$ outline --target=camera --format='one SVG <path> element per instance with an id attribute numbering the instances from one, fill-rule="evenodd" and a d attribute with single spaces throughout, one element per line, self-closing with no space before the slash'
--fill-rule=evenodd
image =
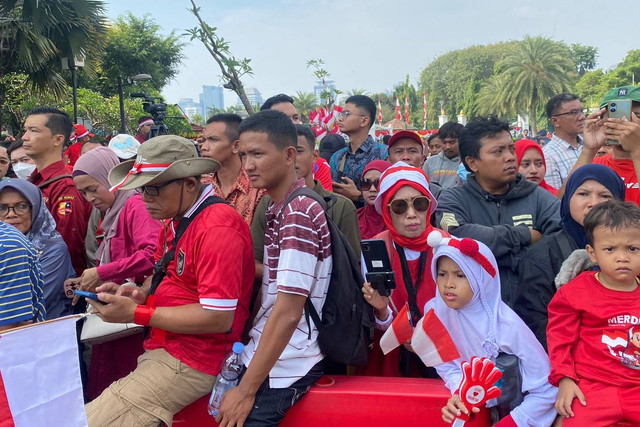
<path id="1" fill-rule="evenodd" d="M 617 104 L 612 102 L 609 106 L 609 112 L 612 113 L 616 112 L 617 110 Z"/>
<path id="2" fill-rule="evenodd" d="M 161 97 L 153 97 L 146 93 L 131 93 L 130 98 L 143 98 L 143 107 L 144 111 L 152 116 L 154 123 L 147 137 L 147 139 L 160 135 L 169 135 L 169 130 L 164 121 L 167 115 L 167 105 Z M 157 100 L 162 102 L 154 102 Z"/>

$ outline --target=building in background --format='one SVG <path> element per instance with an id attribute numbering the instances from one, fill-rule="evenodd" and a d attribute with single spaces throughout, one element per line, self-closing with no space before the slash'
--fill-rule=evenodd
<path id="1" fill-rule="evenodd" d="M 319 104 L 324 104 L 328 101 L 323 98 L 323 92 L 325 92 L 326 88 L 321 81 L 317 81 L 314 87 L 314 93 L 317 99 Z M 335 82 L 327 79 L 326 83 L 329 88 L 332 97 L 335 102 L 336 98 L 335 87 Z"/>
<path id="2" fill-rule="evenodd" d="M 261 92 L 256 88 L 245 88 L 245 91 L 246 95 L 252 106 L 258 106 L 262 105 L 264 101 L 262 97 Z"/>
<path id="3" fill-rule="evenodd" d="M 210 116 L 210 109 L 213 108 L 220 109 L 224 109 L 224 100 L 223 87 L 219 86 L 212 86 L 202 85 L 202 92 L 199 96 L 200 106 L 200 114 L 206 118 Z"/>
<path id="4" fill-rule="evenodd" d="M 200 103 L 196 103 L 192 98 L 180 98 L 178 104 L 182 110 L 188 117 L 191 121 L 195 114 L 201 114 L 202 109 Z"/>

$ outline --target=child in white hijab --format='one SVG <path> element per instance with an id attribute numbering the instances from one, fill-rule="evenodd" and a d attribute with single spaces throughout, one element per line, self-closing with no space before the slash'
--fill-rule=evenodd
<path id="1" fill-rule="evenodd" d="M 484 244 L 471 239 L 442 238 L 441 233 L 430 233 L 428 240 L 434 251 L 431 269 L 438 288 L 436 296 L 425 305 L 424 312 L 434 308 L 436 314 L 448 331 L 457 347 L 462 358 L 436 366 L 437 371 L 453 395 L 442 410 L 444 421 L 451 422 L 462 412 L 468 413 L 457 393 L 462 377 L 461 362 L 470 360 L 472 356 L 486 357 L 495 362 L 498 354 L 502 352 L 518 356 L 519 368 L 522 379 L 522 392 L 527 393 L 522 403 L 496 425 L 501 426 L 534 426 L 547 427 L 552 424 L 557 414 L 554 406 L 558 389 L 549 384 L 550 363 L 547 354 L 532 332 L 516 314 L 501 300 L 498 267 L 494 256 Z M 487 407 L 496 406 L 496 400 L 489 400 Z"/>

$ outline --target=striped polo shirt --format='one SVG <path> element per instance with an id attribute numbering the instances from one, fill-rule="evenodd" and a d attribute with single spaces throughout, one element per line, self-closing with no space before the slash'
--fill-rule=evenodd
<path id="1" fill-rule="evenodd" d="M 330 233 L 323 208 L 313 199 L 303 196 L 297 197 L 286 206 L 281 217 L 280 216 L 284 203 L 294 190 L 305 185 L 302 178 L 294 184 L 282 200 L 276 204 L 272 203 L 266 214 L 266 226 L 264 250 L 264 263 L 261 306 L 249 335 L 250 340 L 243 354 L 243 363 L 248 366 L 260 342 L 264 328 L 274 306 L 278 293 L 288 293 L 309 297 L 320 315 L 325 300 L 332 268 L 331 244 Z M 271 388 L 286 388 L 307 374 L 312 367 L 324 358 L 317 343 L 318 331 L 310 318 L 312 333 L 303 314 L 288 344 L 269 374 L 269 383 Z"/>
<path id="2" fill-rule="evenodd" d="M 12 226 L 0 222 L 0 327 L 23 321 L 41 321 L 45 319 L 45 311 L 43 295 L 43 277 L 39 260 L 35 251 L 22 233 Z"/>

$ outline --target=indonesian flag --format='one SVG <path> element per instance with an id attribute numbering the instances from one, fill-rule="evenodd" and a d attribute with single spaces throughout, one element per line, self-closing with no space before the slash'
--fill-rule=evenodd
<path id="1" fill-rule="evenodd" d="M 78 348 L 76 338 L 76 315 L 58 319 L 8 331 L 0 334 L 0 427 L 60 426 L 87 426 L 78 358 Z"/>
<path id="2" fill-rule="evenodd" d="M 426 92 L 423 92 L 423 130 L 426 130 L 427 128 L 427 107 Z"/>
<path id="3" fill-rule="evenodd" d="M 408 126 L 409 124 L 409 104 L 407 95 L 405 95 L 405 121 Z"/>
<path id="4" fill-rule="evenodd" d="M 384 354 L 387 354 L 402 344 L 411 339 L 413 332 L 413 327 L 411 324 L 410 315 L 407 303 L 405 305 L 394 319 L 391 325 L 380 339 L 380 346 Z"/>
<path id="5" fill-rule="evenodd" d="M 612 348 L 619 347 L 624 347 L 628 346 L 627 335 L 624 331 L 603 331 L 602 339 L 602 343 L 603 343 Z"/>
<path id="6" fill-rule="evenodd" d="M 411 340 L 411 344 L 414 351 L 421 359 L 426 366 L 434 366 L 457 359 L 461 357 L 450 335 L 440 320 L 435 313 L 431 308 L 417 324 Z"/>
<path id="7" fill-rule="evenodd" d="M 383 119 L 382 108 L 381 103 L 379 98 L 378 100 L 378 120 L 380 125 L 382 125 Z"/>
<path id="8" fill-rule="evenodd" d="M 399 101 L 397 94 L 396 97 L 396 119 L 398 120 L 402 120 L 402 118 Z"/>

